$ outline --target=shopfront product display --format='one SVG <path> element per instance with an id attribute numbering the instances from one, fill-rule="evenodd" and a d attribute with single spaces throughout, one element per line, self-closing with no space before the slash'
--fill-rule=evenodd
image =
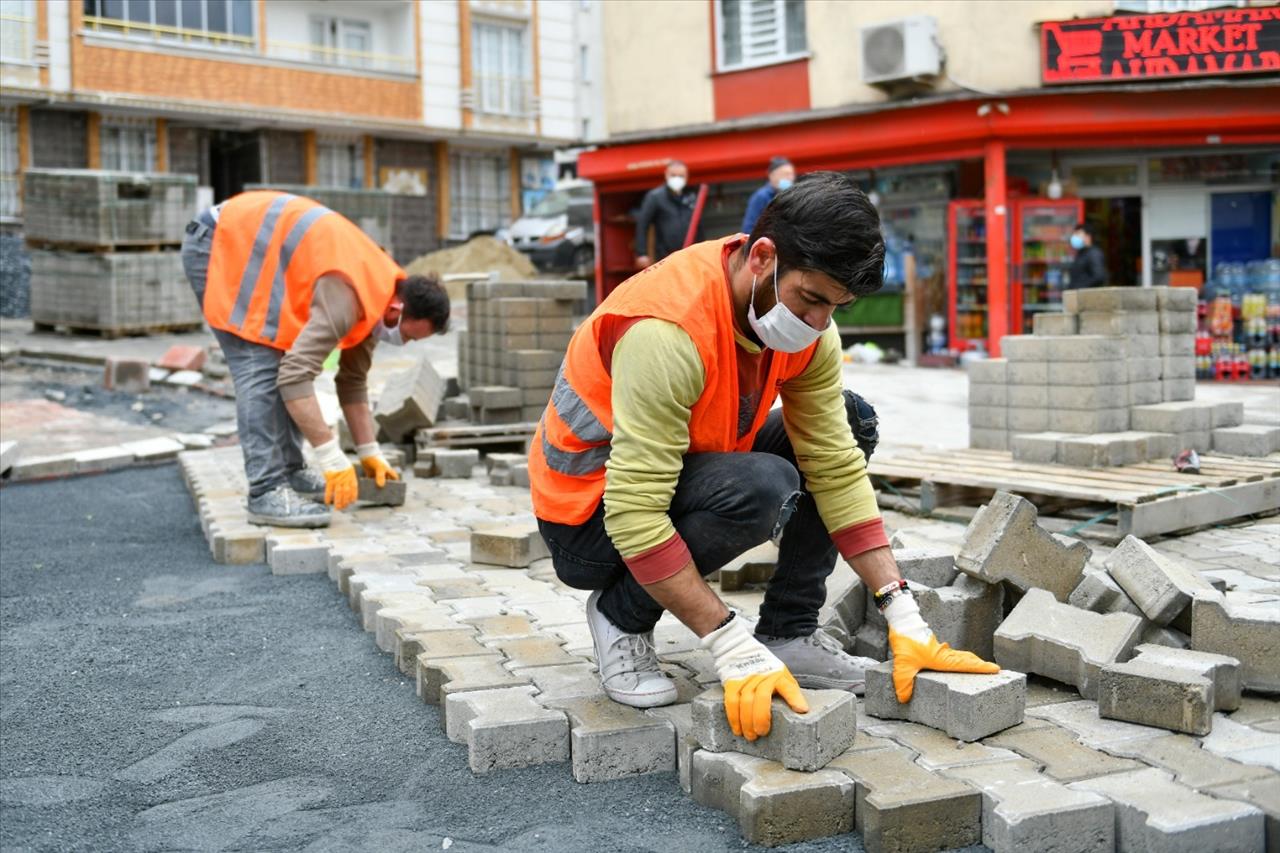
<path id="1" fill-rule="evenodd" d="M 1242 381 L 1280 378 L 1280 258 L 1244 263 L 1218 264 L 1212 285 L 1206 287 L 1198 307 L 1198 328 L 1196 340 L 1196 373 L 1199 380 Z"/>

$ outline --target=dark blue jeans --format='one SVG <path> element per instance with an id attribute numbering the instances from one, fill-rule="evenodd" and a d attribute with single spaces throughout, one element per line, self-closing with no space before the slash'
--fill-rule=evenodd
<path id="1" fill-rule="evenodd" d="M 837 552 L 811 496 L 805 489 L 778 409 L 767 418 L 750 452 L 687 454 L 668 514 L 687 545 L 700 572 L 710 574 L 746 551 L 782 533 L 777 567 L 764 595 L 757 632 L 765 636 L 790 637 L 806 636 L 816 630 L 818 613 L 825 599 L 825 582 L 835 565 Z M 582 525 L 565 525 L 539 520 L 539 528 L 549 548 L 558 578 L 572 588 L 604 591 L 599 601 L 600 610 L 619 628 L 631 634 L 652 630 L 664 610 L 633 577 L 605 531 L 603 503 Z M 852 392 L 844 391 L 846 410 L 855 438 L 868 459 L 878 440 L 877 421 L 872 407 Z"/>

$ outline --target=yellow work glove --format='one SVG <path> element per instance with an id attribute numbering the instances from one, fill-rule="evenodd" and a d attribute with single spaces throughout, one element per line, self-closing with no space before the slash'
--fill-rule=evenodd
<path id="1" fill-rule="evenodd" d="M 893 597 L 883 611 L 889 625 L 888 634 L 889 644 L 894 656 L 893 677 L 896 696 L 900 703 L 906 704 L 912 697 L 915 677 L 922 670 L 965 673 L 992 674 L 1001 671 L 997 664 L 985 661 L 972 653 L 952 649 L 947 643 L 940 643 L 924 621 L 912 594 L 905 590 Z"/>
<path id="2" fill-rule="evenodd" d="M 355 469 L 339 446 L 338 439 L 335 438 L 315 448 L 316 456 L 326 481 L 325 502 L 340 510 L 345 508 L 356 500 L 358 493 L 358 483 Z"/>
<path id="3" fill-rule="evenodd" d="M 801 689 L 794 677 L 780 660 L 753 636 L 750 626 L 746 621 L 736 616 L 724 626 L 702 638 L 702 646 L 712 654 L 718 675 L 723 685 L 727 720 L 734 734 L 744 736 L 751 741 L 768 734 L 771 728 L 771 703 L 775 693 L 780 695 L 796 713 L 807 713 L 809 707 Z"/>
<path id="4" fill-rule="evenodd" d="M 378 488 L 384 488 L 387 479 L 398 480 L 399 476 L 382 455 L 377 442 L 357 446 L 357 453 L 363 470 L 367 477 L 373 477 Z"/>

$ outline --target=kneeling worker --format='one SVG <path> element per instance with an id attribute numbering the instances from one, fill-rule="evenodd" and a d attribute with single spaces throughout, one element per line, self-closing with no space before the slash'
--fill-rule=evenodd
<path id="1" fill-rule="evenodd" d="M 433 277 L 409 276 L 372 240 L 349 220 L 308 198 L 272 191 L 254 191 L 241 194 L 200 214 L 188 227 L 182 250 L 184 270 L 223 351 L 235 386 L 238 430 L 249 484 L 249 520 L 256 524 L 315 528 L 329 524 L 331 513 L 318 499 L 340 510 L 354 501 L 358 492 L 357 474 L 324 419 L 312 383 L 335 347 L 341 351 L 336 382 L 338 399 L 356 445 L 363 470 L 382 488 L 387 478 L 399 479 L 379 451 L 367 398 L 366 377 L 378 340 L 398 344 L 446 331 L 450 310 L 448 295 Z M 321 472 L 306 467 L 301 451 L 301 436 L 313 445 Z"/>
<path id="2" fill-rule="evenodd" d="M 997 666 L 937 642 L 901 577 L 884 531 L 857 437 L 870 449 L 875 439 L 873 411 L 842 387 L 842 351 L 832 312 L 882 285 L 884 247 L 877 211 L 847 178 L 830 172 L 806 175 L 766 207 L 751 233 L 693 245 L 638 273 L 614 291 L 576 331 L 532 446 L 529 466 L 534 510 L 560 580 L 574 588 L 594 590 L 585 605 L 603 688 L 613 700 L 639 708 L 675 702 L 677 692 L 659 667 L 652 631 L 666 609 L 702 638 L 724 686 L 726 711 L 732 730 L 752 740 L 770 732 L 772 696 L 777 693 L 797 712 L 808 711 L 801 687 L 862 690 L 869 660 L 848 655 L 817 626 L 827 580 L 839 551 L 865 583 L 887 619 L 897 695 L 908 701 L 917 671 L 997 672 Z M 755 624 L 731 611 L 702 578 L 750 548 L 780 536 L 779 559 Z"/>

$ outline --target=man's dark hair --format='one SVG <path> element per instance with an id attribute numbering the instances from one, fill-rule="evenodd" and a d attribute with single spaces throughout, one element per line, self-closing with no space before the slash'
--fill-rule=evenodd
<path id="1" fill-rule="evenodd" d="M 815 271 L 828 275 L 856 297 L 880 290 L 883 282 L 885 248 L 878 213 L 865 194 L 848 178 L 838 173 L 826 171 L 806 174 L 784 193 L 779 193 L 763 211 L 743 248 L 744 258 L 757 240 L 768 236 L 777 248 L 779 274 L 795 269 Z"/>
<path id="2" fill-rule="evenodd" d="M 1096 238 L 1097 235 L 1095 226 L 1089 222 L 1079 222 L 1074 230 L 1083 232 L 1091 238 Z"/>
<path id="3" fill-rule="evenodd" d="M 784 166 L 792 165 L 790 160 L 783 156 L 774 156 L 769 161 L 766 173 L 766 177 L 770 176 L 775 170 Z"/>
<path id="4" fill-rule="evenodd" d="M 450 314 L 450 298 L 434 274 L 413 275 L 398 282 L 397 292 L 403 304 L 403 315 L 410 319 L 428 319 L 432 322 L 435 334 L 442 334 L 447 331 Z"/>

